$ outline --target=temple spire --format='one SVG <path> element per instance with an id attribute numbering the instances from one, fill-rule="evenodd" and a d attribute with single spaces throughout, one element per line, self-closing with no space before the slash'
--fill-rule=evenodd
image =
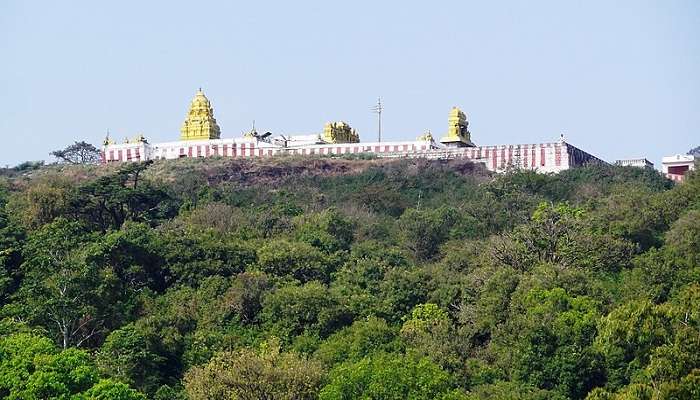
<path id="1" fill-rule="evenodd" d="M 191 103 L 187 116 L 181 128 L 181 140 L 195 140 L 220 139 L 220 129 L 213 115 L 213 109 L 209 101 L 202 91 L 200 87 Z"/>

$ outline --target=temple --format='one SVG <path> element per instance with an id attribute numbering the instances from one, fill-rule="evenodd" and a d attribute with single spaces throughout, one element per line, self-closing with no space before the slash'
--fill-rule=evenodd
<path id="1" fill-rule="evenodd" d="M 200 88 L 192 101 L 186 118 L 181 128 L 180 140 L 197 140 L 220 139 L 220 129 L 213 115 L 213 109 L 209 101 Z"/>
<path id="2" fill-rule="evenodd" d="M 322 136 L 322 140 L 328 143 L 359 143 L 360 141 L 359 136 L 354 129 L 352 129 L 344 120 L 339 122 L 329 122 L 325 124 Z"/>
<path id="3" fill-rule="evenodd" d="M 210 101 L 200 89 L 194 96 L 180 131 L 180 140 L 171 142 L 150 143 L 141 135 L 118 144 L 108 137 L 103 144 L 102 159 L 104 163 L 171 159 L 187 157 L 268 157 L 286 155 L 311 156 L 338 156 L 352 154 L 373 154 L 378 157 L 446 159 L 457 158 L 466 159 L 482 164 L 491 171 L 502 172 L 512 168 L 548 173 L 561 171 L 590 163 L 605 163 L 594 156 L 564 141 L 563 136 L 557 142 L 505 145 L 479 146 L 473 143 L 466 114 L 455 106 L 449 111 L 447 133 L 437 143 L 429 130 L 414 140 L 379 142 L 361 142 L 359 134 L 346 122 L 342 121 L 325 123 L 322 132 L 297 135 L 274 135 L 269 132 L 260 135 L 254 127 L 240 137 L 222 138 L 220 129 L 214 117 Z"/>
<path id="4" fill-rule="evenodd" d="M 461 111 L 458 107 L 453 107 L 448 118 L 448 131 L 446 137 L 441 138 L 440 142 L 447 147 L 472 147 L 476 146 L 471 142 L 470 132 L 468 130 L 468 122 L 465 113 Z"/>

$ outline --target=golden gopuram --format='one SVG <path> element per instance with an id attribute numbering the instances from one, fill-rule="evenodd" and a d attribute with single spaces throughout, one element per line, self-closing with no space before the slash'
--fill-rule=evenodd
<path id="1" fill-rule="evenodd" d="M 191 103 L 187 116 L 181 128 L 180 140 L 197 140 L 220 139 L 220 129 L 213 115 L 213 109 L 209 101 L 200 88 Z"/>
<path id="2" fill-rule="evenodd" d="M 350 125 L 343 121 L 338 122 L 329 122 L 325 124 L 321 138 L 325 143 L 360 143 L 360 138 L 356 131 L 350 127 Z"/>
<path id="3" fill-rule="evenodd" d="M 475 145 L 471 142 L 470 133 L 468 130 L 468 122 L 465 113 L 455 106 L 450 112 L 448 122 L 449 126 L 447 135 L 441 138 L 440 142 L 446 146 L 451 147 L 474 147 Z"/>

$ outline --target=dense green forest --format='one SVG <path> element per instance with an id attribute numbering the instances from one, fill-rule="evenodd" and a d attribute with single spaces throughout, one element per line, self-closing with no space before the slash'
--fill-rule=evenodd
<path id="1" fill-rule="evenodd" d="M 0 171 L 0 397 L 11 399 L 413 399 L 472 400 L 483 399 L 700 399 L 700 175 L 692 173 L 684 184 L 675 185 L 653 170 L 595 165 L 552 175 L 515 171 L 496 176 L 466 161 L 293 158 L 238 160 L 212 158 L 101 166 L 25 164 Z"/>

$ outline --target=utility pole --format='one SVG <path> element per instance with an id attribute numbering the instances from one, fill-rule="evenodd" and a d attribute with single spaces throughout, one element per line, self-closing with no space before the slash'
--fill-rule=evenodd
<path id="1" fill-rule="evenodd" d="M 381 103 L 381 98 L 378 98 L 377 104 L 372 108 L 372 111 L 377 114 L 378 114 L 378 142 L 381 142 L 381 116 L 383 109 L 383 107 Z"/>

